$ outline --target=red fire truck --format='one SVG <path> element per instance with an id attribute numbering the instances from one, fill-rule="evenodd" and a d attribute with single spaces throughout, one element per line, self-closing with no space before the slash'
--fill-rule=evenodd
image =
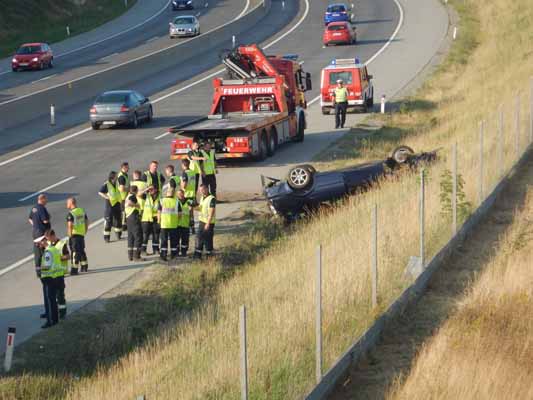
<path id="1" fill-rule="evenodd" d="M 241 158 L 248 157 L 260 160 L 274 154 L 278 146 L 289 141 L 300 142 L 304 140 L 304 131 L 306 127 L 306 102 L 304 92 L 311 89 L 311 75 L 303 71 L 302 66 L 297 60 L 297 55 L 275 56 L 266 56 L 257 45 L 246 45 L 224 53 L 222 60 L 225 65 L 229 79 L 214 78 L 213 85 L 214 91 L 212 105 L 209 115 L 191 124 L 169 128 L 169 132 L 176 134 L 171 145 L 171 159 L 185 158 L 193 141 L 211 142 L 218 158 Z"/>

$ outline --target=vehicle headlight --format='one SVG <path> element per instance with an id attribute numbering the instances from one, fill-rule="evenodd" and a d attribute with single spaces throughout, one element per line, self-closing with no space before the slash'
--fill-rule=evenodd
<path id="1" fill-rule="evenodd" d="M 192 28 L 188 28 L 187 30 L 188 32 L 192 32 L 194 30 Z"/>
<path id="2" fill-rule="evenodd" d="M 172 1 L 173 5 L 177 5 L 177 1 L 175 0 Z"/>
<path id="3" fill-rule="evenodd" d="M 192 0 L 188 0 L 187 3 L 187 4 L 191 4 L 192 2 Z"/>
<path id="4" fill-rule="evenodd" d="M 32 60 L 33 62 L 37 62 L 38 60 L 37 56 L 36 58 L 35 56 Z"/>
<path id="5" fill-rule="evenodd" d="M 14 63 L 18 63 L 18 60 L 15 58 L 13 58 L 12 61 Z"/>

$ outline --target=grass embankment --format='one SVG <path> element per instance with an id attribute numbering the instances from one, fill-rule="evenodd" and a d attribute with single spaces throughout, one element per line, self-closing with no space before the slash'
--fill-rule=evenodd
<path id="1" fill-rule="evenodd" d="M 533 241 L 533 189 L 529 189 L 523 208 L 513 216 L 511 227 L 500 240 L 495 250 L 495 256 L 465 294 L 456 311 L 433 338 L 426 343 L 405 380 L 398 381 L 387 398 L 396 400 L 459 399 L 533 399 L 533 319 L 533 271 L 532 267 Z"/>
<path id="2" fill-rule="evenodd" d="M 239 392 L 238 308 L 242 303 L 248 306 L 248 334 L 251 399 L 300 399 L 314 384 L 314 279 L 315 250 L 319 243 L 323 245 L 323 308 L 325 369 L 329 366 L 372 322 L 409 282 L 404 277 L 404 268 L 409 257 L 418 253 L 417 175 L 404 174 L 399 178 L 383 182 L 378 189 L 350 199 L 334 212 L 323 213 L 310 221 L 299 225 L 282 240 L 272 243 L 257 262 L 245 264 L 241 273 L 226 281 L 187 318 L 179 321 L 174 327 L 126 355 L 112 365 L 106 365 L 69 386 L 65 397 L 69 399 L 130 399 L 144 393 L 151 399 L 175 398 L 179 394 L 179 399 L 235 399 Z M 382 122 L 392 134 L 379 136 L 387 132 L 383 128 L 370 135 L 365 142 L 352 134 L 351 143 L 359 153 L 350 154 L 352 163 L 382 155 L 401 141 L 417 149 L 447 148 L 441 152 L 442 161 L 428 170 L 426 243 L 428 256 L 434 254 L 450 237 L 449 215 L 441 212 L 440 191 L 443 172 L 449 167 L 447 158 L 450 143 L 459 142 L 459 169 L 465 181 L 465 200 L 477 205 L 478 121 L 488 117 L 484 151 L 487 160 L 494 159 L 495 149 L 494 111 L 503 100 L 506 104 L 505 167 L 512 165 L 514 144 L 511 133 L 511 104 L 515 90 L 523 89 L 529 78 L 532 27 L 526 22 L 533 16 L 527 0 L 473 2 L 460 0 L 457 5 L 462 17 L 458 38 L 449 59 L 417 96 L 400 107 L 401 112 L 386 117 Z M 373 311 L 370 306 L 370 212 L 375 202 L 379 207 L 379 309 Z M 485 189 L 496 183 L 498 168 L 494 161 L 485 163 Z M 528 118 L 522 101 L 522 128 Z M 221 269 L 217 260 L 210 268 Z M 422 108 L 415 104 L 430 104 Z"/>
<path id="3" fill-rule="evenodd" d="M 68 37 L 66 27 L 69 26 L 71 35 L 76 35 L 93 29 L 117 17 L 133 6 L 137 0 L 128 0 L 126 9 L 124 0 L 0 0 L 0 57 L 4 57 L 12 54 L 20 44 L 27 42 L 42 42 L 55 43 Z"/>

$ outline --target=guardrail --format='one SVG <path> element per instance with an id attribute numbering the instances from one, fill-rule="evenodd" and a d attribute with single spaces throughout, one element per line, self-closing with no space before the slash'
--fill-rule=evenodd
<path id="1" fill-rule="evenodd" d="M 248 30 L 255 26 L 263 18 L 267 15 L 271 8 L 271 0 L 264 0 L 241 18 L 229 22 L 184 42 L 108 68 L 37 92 L 29 96 L 22 96 L 2 106 L 2 113 L 10 117 L 4 119 L 0 129 L 8 128 L 43 116 L 48 114 L 50 105 L 54 104 L 56 113 L 69 107 L 94 98 L 98 93 L 118 88 L 124 88 L 133 82 L 140 81 L 157 73 L 179 65 L 194 57 L 226 44 L 231 49 L 232 37 Z"/>

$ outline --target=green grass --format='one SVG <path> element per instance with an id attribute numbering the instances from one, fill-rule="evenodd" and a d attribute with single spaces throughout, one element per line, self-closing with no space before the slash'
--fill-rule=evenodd
<path id="1" fill-rule="evenodd" d="M 128 9 L 125 6 L 124 0 L 0 0 L 0 57 L 10 56 L 23 42 L 42 42 L 55 43 L 67 38 L 66 25 L 70 28 L 71 35 L 76 35 L 93 29 L 117 17 L 133 6 L 137 0 L 128 0 Z"/>

